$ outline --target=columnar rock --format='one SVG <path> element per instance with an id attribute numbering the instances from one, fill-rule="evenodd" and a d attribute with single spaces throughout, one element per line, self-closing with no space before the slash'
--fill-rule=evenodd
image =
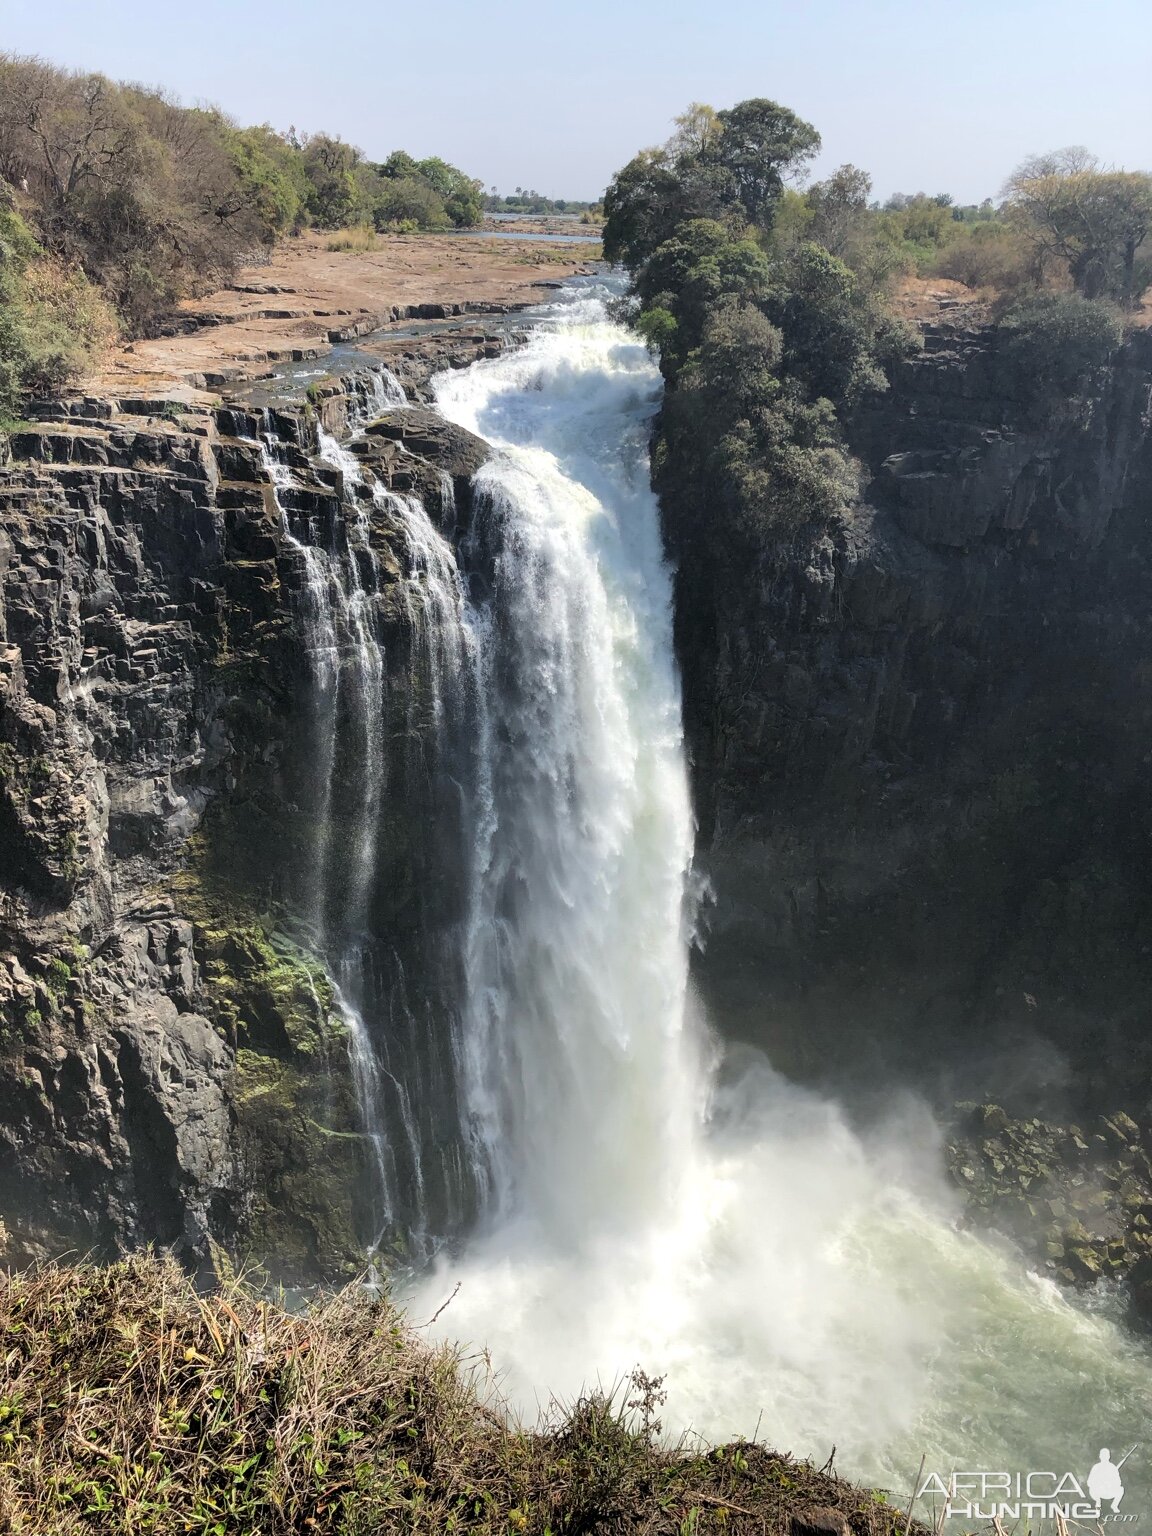
<path id="1" fill-rule="evenodd" d="M 889 392 L 871 398 L 847 429 L 868 481 L 862 504 L 844 524 L 802 531 L 737 567 L 708 545 L 709 506 L 676 506 L 677 486 L 661 486 L 672 528 L 702 530 L 691 549 L 674 533 L 678 641 L 704 864 L 715 890 L 714 921 L 698 975 L 722 1027 L 768 1046 L 777 1065 L 809 1076 L 884 1084 L 896 1072 L 953 1099 L 1050 1094 L 1143 1113 L 1152 1094 L 1152 1063 L 1148 765 L 1152 663 L 1152 336 L 1141 330 L 1073 397 L 1028 398 L 1001 353 L 995 328 L 942 322 L 926 328 L 923 352 L 898 367 Z"/>
<path id="2" fill-rule="evenodd" d="M 293 894 L 308 847 L 307 765 L 300 764 L 299 712 L 307 674 L 299 623 L 300 558 L 271 485 L 255 417 L 241 409 L 191 412 L 154 403 L 83 400 L 45 408 L 42 419 L 13 435 L 0 479 L 0 1163 L 0 1253 L 17 1262 L 63 1249 L 109 1254 L 149 1241 L 172 1245 L 192 1264 L 210 1264 L 213 1239 L 297 1278 L 337 1272 L 355 1259 L 363 1160 L 339 1011 Z M 294 513 L 334 540 L 348 516 L 366 517 L 382 579 L 371 615 L 403 686 L 411 607 L 397 596 L 411 553 L 386 498 L 372 498 L 370 482 L 442 481 L 434 444 L 381 444 L 355 510 L 334 473 L 315 462 L 315 414 L 306 407 L 274 413 Z M 420 883 L 424 856 L 415 833 L 393 839 L 387 868 L 395 944 L 403 949 L 409 892 Z M 354 376 L 331 387 L 348 400 L 363 386 Z"/>

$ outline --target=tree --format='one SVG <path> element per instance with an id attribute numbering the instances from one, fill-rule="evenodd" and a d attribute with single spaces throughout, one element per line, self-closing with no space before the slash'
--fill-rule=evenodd
<path id="1" fill-rule="evenodd" d="M 811 239 L 822 245 L 835 256 L 845 260 L 858 239 L 868 217 L 868 201 L 872 184 L 867 173 L 849 163 L 836 169 L 826 180 L 814 183 L 806 193 L 806 201 L 812 215 L 809 231 Z"/>
<path id="2" fill-rule="evenodd" d="M 430 157 L 417 163 L 416 174 L 425 181 L 442 200 L 449 220 L 457 227 L 473 227 L 482 221 L 482 183 L 468 176 L 461 170 L 438 157 Z"/>
<path id="3" fill-rule="evenodd" d="M 378 167 L 379 174 L 386 179 L 410 179 L 416 177 L 420 174 L 418 164 L 414 157 L 406 151 L 396 149 L 385 162 Z"/>
<path id="4" fill-rule="evenodd" d="M 771 226 L 772 213 L 783 189 L 785 177 L 802 169 L 819 150 L 821 141 L 818 131 L 790 110 L 764 98 L 752 98 L 717 114 L 721 130 L 707 147 L 704 158 L 723 167 L 733 177 L 737 195 L 751 221 L 766 229 Z"/>
<path id="5" fill-rule="evenodd" d="M 412 177 L 385 181 L 373 209 L 374 223 L 378 229 L 405 227 L 415 229 L 448 229 L 450 222 L 443 200 L 427 182 L 418 177 Z"/>
<path id="6" fill-rule="evenodd" d="M 719 115 L 710 105 L 693 101 L 685 111 L 674 118 L 676 131 L 669 140 L 666 149 L 671 156 L 679 160 L 697 160 L 703 157 L 717 139 L 721 131 Z"/>
<path id="7" fill-rule="evenodd" d="M 1106 363 L 1120 343 L 1123 335 L 1120 312 L 1108 302 L 1090 301 L 1077 294 L 1035 293 L 1011 307 L 1002 317 L 998 326 L 1003 354 L 1014 374 L 1017 388 L 1025 398 L 1036 399 L 1053 390 L 1065 396 L 1073 392 L 1086 374 Z"/>
<path id="8" fill-rule="evenodd" d="M 374 201 L 379 211 L 375 216 L 378 227 L 397 222 L 417 223 L 420 228 L 474 227 L 483 220 L 483 184 L 439 157 L 429 157 L 419 161 L 405 151 L 397 149 L 378 168 L 380 176 L 390 182 L 404 185 L 404 192 L 386 188 Z M 424 194 L 416 190 L 418 185 L 425 187 Z"/>
<path id="9" fill-rule="evenodd" d="M 800 246 L 786 264 L 782 282 L 769 296 L 766 307 L 769 318 L 779 327 L 785 339 L 784 366 L 789 374 L 802 381 L 813 398 L 827 398 L 837 406 L 851 405 L 866 391 L 887 389 L 887 380 L 878 363 L 880 357 L 906 344 L 906 338 L 864 294 L 851 270 L 822 246 L 809 242 Z"/>
<path id="10" fill-rule="evenodd" d="M 659 246 L 675 236 L 680 225 L 697 220 L 711 220 L 733 233 L 747 222 L 733 175 L 725 167 L 706 161 L 681 161 L 673 164 L 664 148 L 644 150 L 618 173 L 604 196 L 604 252 L 607 260 L 622 263 L 634 272 Z"/>
<path id="11" fill-rule="evenodd" d="M 1142 173 L 1104 170 L 1088 151 L 1075 147 L 1025 162 L 1014 174 L 1005 188 L 1010 214 L 1034 249 L 1037 273 L 1041 276 L 1053 259 L 1065 265 L 1076 290 L 1087 298 L 1112 298 L 1130 307 L 1147 285 L 1149 272 L 1139 259 L 1152 229 L 1152 176 Z"/>
<path id="12" fill-rule="evenodd" d="M 26 185 L 39 204 L 48 237 L 60 240 L 85 201 L 113 200 L 142 170 L 141 128 L 120 90 L 101 75 L 71 74 L 38 60 L 0 56 L 0 169 L 11 183 Z"/>
<path id="13" fill-rule="evenodd" d="M 233 168 L 260 223 L 263 239 L 269 242 L 284 231 L 299 228 L 304 219 L 309 186 L 300 157 L 286 140 L 266 124 L 244 129 L 228 128 L 226 142 Z"/>
<path id="14" fill-rule="evenodd" d="M 356 171 L 363 158 L 361 151 L 338 137 L 318 132 L 303 142 L 301 152 L 309 186 L 307 201 L 308 210 L 315 223 L 323 228 L 334 228 L 355 222 L 366 213 L 359 190 Z"/>
<path id="15" fill-rule="evenodd" d="M 669 446 L 661 478 L 679 489 L 694 484 L 699 490 L 684 503 L 679 495 L 665 498 L 676 508 L 708 504 L 725 519 L 724 537 L 717 539 L 711 526 L 681 529 L 681 536 L 693 542 L 703 534 L 708 558 L 719 562 L 742 561 L 769 536 L 784 534 L 804 523 L 846 515 L 859 491 L 859 473 L 842 446 L 835 415 L 828 401 L 807 402 L 796 383 L 780 375 L 785 340 L 758 308 L 727 298 L 709 316 L 701 340 L 665 401 L 665 439 Z"/>

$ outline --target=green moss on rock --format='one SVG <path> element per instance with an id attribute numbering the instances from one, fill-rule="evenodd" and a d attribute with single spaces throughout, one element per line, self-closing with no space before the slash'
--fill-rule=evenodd
<path id="1" fill-rule="evenodd" d="M 234 1240 L 238 1256 L 287 1281 L 338 1278 L 356 1272 L 364 1260 L 356 1222 L 357 1204 L 367 1176 L 343 1018 L 336 1005 L 333 984 L 322 964 L 290 930 L 292 916 L 285 911 L 258 912 L 247 893 L 230 885 L 203 836 L 193 840 L 193 860 L 173 881 L 177 904 L 192 923 L 208 1013 L 235 1053 L 234 1110 L 243 1189 Z"/>
<path id="2" fill-rule="evenodd" d="M 355 1131 L 356 1105 L 347 1071 L 315 1072 L 246 1048 L 237 1053 L 237 1119 L 247 1195 L 237 1247 L 242 1258 L 255 1258 L 274 1275 L 292 1276 L 354 1274 L 362 1265 L 362 1248 L 356 1233 L 356 1193 L 364 1178 L 363 1138 Z"/>

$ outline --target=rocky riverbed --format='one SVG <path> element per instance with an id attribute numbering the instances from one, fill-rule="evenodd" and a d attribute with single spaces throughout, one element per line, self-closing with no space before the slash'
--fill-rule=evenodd
<path id="1" fill-rule="evenodd" d="M 261 264 L 242 269 L 230 287 L 185 302 L 157 328 L 158 334 L 116 348 L 85 387 L 93 395 L 206 403 L 220 390 L 265 377 L 284 364 L 316 361 L 320 372 L 335 347 L 369 337 L 381 344 L 381 356 L 394 350 L 393 335 L 418 322 L 469 316 L 499 316 L 539 301 L 541 282 L 553 282 L 587 269 L 589 253 L 597 251 L 597 231 L 591 231 L 588 248 L 553 245 L 531 240 L 490 240 L 448 235 L 381 235 L 370 250 L 330 250 L 331 237 L 309 232 L 284 243 Z"/>

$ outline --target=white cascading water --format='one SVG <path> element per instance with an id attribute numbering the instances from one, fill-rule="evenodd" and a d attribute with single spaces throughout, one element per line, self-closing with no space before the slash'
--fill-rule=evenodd
<path id="1" fill-rule="evenodd" d="M 382 584 L 366 497 L 402 529 L 410 559 L 402 591 L 414 640 L 404 701 L 431 692 L 433 735 L 441 722 L 444 697 L 455 689 L 474 655 L 456 560 L 417 496 L 397 496 L 365 476 L 356 454 L 321 427 L 318 434 L 319 463 L 339 474 L 343 515 L 329 528 L 296 514 L 297 533 L 288 506 L 294 476 L 283 460 L 273 421 L 266 412 L 260 447 L 286 541 L 301 566 L 301 625 L 310 677 L 315 796 L 314 831 L 307 909 L 317 947 L 326 956 L 336 984 L 336 1002 L 349 1035 L 352 1070 L 375 1173 L 375 1232 L 408 1239 L 419 1251 L 426 1200 L 424 1161 L 434 1140 L 414 1101 L 419 1093 L 427 1097 L 423 1118 L 435 1113 L 435 1084 L 417 1068 L 428 1026 L 409 1006 L 400 959 L 372 932 L 372 906 L 379 874 L 382 812 L 390 765 L 389 670 L 378 623 Z M 408 405 L 403 388 L 388 370 L 380 368 L 363 379 L 363 393 L 351 395 L 348 422 L 351 435 L 379 413 Z M 449 1165 L 444 1176 L 449 1184 L 463 1182 Z"/>
<path id="2" fill-rule="evenodd" d="M 530 1416 L 551 1397 L 618 1382 L 636 1365 L 667 1376 L 666 1424 L 718 1437 L 753 1436 L 822 1462 L 836 1444 L 839 1468 L 907 1493 L 923 1452 L 931 1469 L 1089 1467 L 1099 1445 L 1139 1440 L 1152 1416 L 1149 1353 L 1108 1317 L 1027 1273 L 1013 1253 L 956 1229 L 956 1207 L 942 1181 L 932 1120 L 909 1098 L 886 1125 L 861 1134 L 836 1105 L 785 1082 L 754 1052 L 719 1057 L 693 1015 L 687 967 L 692 830 L 671 635 L 670 586 L 648 474 L 646 440 L 661 381 L 642 343 L 606 318 L 604 286 L 584 284 L 541 313 L 526 347 L 436 381 L 440 409 L 496 446 L 476 485 L 491 592 L 470 617 L 485 704 L 474 798 L 471 902 L 464 960 L 468 994 L 456 1043 L 467 1139 L 485 1214 L 461 1253 L 421 1280 L 410 1301 L 414 1318 L 429 1317 L 461 1282 L 435 1331 L 488 1347 L 511 1401 Z"/>

